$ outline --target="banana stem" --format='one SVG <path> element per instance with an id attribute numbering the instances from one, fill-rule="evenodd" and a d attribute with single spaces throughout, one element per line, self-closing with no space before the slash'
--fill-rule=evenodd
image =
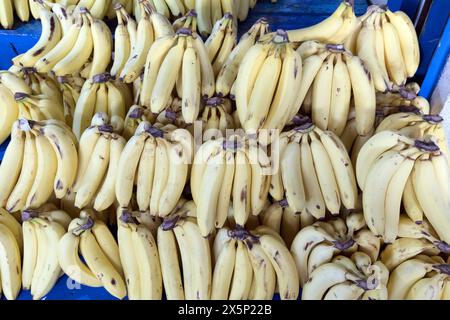
<path id="1" fill-rule="evenodd" d="M 343 251 L 347 250 L 348 249 L 354 245 L 355 241 L 352 239 L 350 239 L 344 242 L 337 241 L 333 241 L 333 244 L 338 250 Z"/>
<path id="2" fill-rule="evenodd" d="M 443 253 L 448 254 L 450 254 L 450 245 L 443 241 L 436 241 L 434 243 L 438 250 L 439 250 Z"/>
<path id="3" fill-rule="evenodd" d="M 283 199 L 279 201 L 278 204 L 283 208 L 285 208 L 289 206 L 288 201 L 287 199 Z"/>
<path id="4" fill-rule="evenodd" d="M 424 115 L 422 116 L 423 120 L 427 121 L 428 122 L 437 124 L 442 122 L 443 120 L 443 118 L 441 116 L 437 115 L 433 115 L 429 114 L 431 115 Z"/>
<path id="5" fill-rule="evenodd" d="M 414 146 L 420 150 L 428 152 L 435 152 L 440 150 L 440 148 L 432 141 L 415 140 L 414 145 Z"/>
<path id="6" fill-rule="evenodd" d="M 450 265 L 446 264 L 436 264 L 438 265 L 433 265 L 432 267 L 441 273 L 445 274 L 450 275 Z"/>
<path id="7" fill-rule="evenodd" d="M 176 226 L 181 217 L 178 215 L 173 215 L 175 216 L 164 219 L 161 225 L 162 230 L 164 231 L 168 231 L 174 229 Z"/>
<path id="8" fill-rule="evenodd" d="M 22 222 L 23 221 L 27 221 L 32 219 L 35 218 L 39 217 L 39 213 L 35 211 L 31 210 L 26 210 L 21 213 Z"/>

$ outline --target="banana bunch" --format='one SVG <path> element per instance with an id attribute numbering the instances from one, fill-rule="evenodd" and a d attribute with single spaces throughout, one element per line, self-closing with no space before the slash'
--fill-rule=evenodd
<path id="1" fill-rule="evenodd" d="M 440 115 L 423 114 L 412 112 L 400 112 L 387 116 L 377 127 L 375 133 L 388 130 L 392 131 L 396 131 L 413 139 L 422 138 L 426 136 L 432 136 L 439 147 L 449 160 L 450 161 L 449 145 L 445 133 L 445 129 L 443 125 L 443 119 Z"/>
<path id="2" fill-rule="evenodd" d="M 293 258 L 285 244 L 278 236 L 274 236 L 268 233 L 264 234 L 257 234 L 237 226 L 236 229 L 225 228 L 218 230 L 214 243 L 213 252 L 215 262 L 212 283 L 211 299 L 217 300 L 271 300 L 276 292 L 276 286 L 278 283 L 278 291 L 282 300 L 297 300 L 299 293 L 299 283 L 298 276 Z"/>
<path id="3" fill-rule="evenodd" d="M 166 218 L 158 229 L 157 236 L 157 244 L 159 252 L 159 258 L 164 286 L 165 293 L 168 300 L 203 300 L 210 299 L 211 295 L 212 279 L 212 266 L 210 244 L 207 238 L 202 237 L 198 226 L 194 218 L 190 217 L 184 217 L 178 214 Z M 192 202 L 187 202 L 184 206 L 192 205 Z M 190 211 L 181 207 L 182 212 Z"/>
<path id="4" fill-rule="evenodd" d="M 218 20 L 215 24 L 210 36 L 208 38 L 205 43 L 209 59 L 212 62 L 214 73 L 216 77 L 224 65 L 237 43 L 237 27 L 233 19 L 233 17 L 230 13 L 226 13 L 221 20 Z"/>
<path id="5" fill-rule="evenodd" d="M 141 122 L 147 122 L 151 123 L 154 122 L 154 117 L 152 113 L 147 108 L 137 105 L 133 105 L 129 109 L 124 121 L 124 129 L 122 134 L 124 138 L 128 141 L 134 135 L 136 130 Z"/>
<path id="6" fill-rule="evenodd" d="M 105 72 L 110 62 L 113 42 L 111 33 L 108 26 L 101 20 L 92 17 L 87 9 L 83 8 L 73 16 L 74 23 L 69 26 L 65 34 L 56 39 L 55 43 L 50 48 L 47 38 L 43 39 L 45 49 L 38 55 L 33 54 L 34 50 L 39 50 L 39 47 L 32 49 L 23 55 L 18 57 L 15 63 L 27 67 L 34 67 L 38 72 L 43 73 L 52 71 L 58 76 L 62 76 L 71 75 L 81 71 L 88 61 L 90 64 L 89 72 L 91 77 L 97 74 Z M 58 26 L 60 26 L 59 19 L 55 18 Z M 51 12 L 43 8 L 42 12 Z M 33 59 L 26 59 L 29 54 Z M 45 37 L 44 31 L 40 38 Z M 54 36 L 49 39 L 55 39 Z"/>
<path id="7" fill-rule="evenodd" d="M 386 8 L 382 8 L 375 6 L 371 6 L 361 22 L 361 30 L 355 30 L 356 46 L 354 53 L 358 55 L 366 64 L 372 76 L 376 90 L 382 92 L 389 90 L 396 85 L 401 86 L 406 83 L 407 78 L 414 76 L 420 62 L 420 53 L 417 35 L 413 24 L 409 17 L 402 11 L 393 12 Z"/>
<path id="8" fill-rule="evenodd" d="M 74 111 L 72 129 L 78 139 L 89 126 L 94 115 L 98 113 L 106 113 L 113 122 L 123 122 L 125 118 L 131 103 L 127 97 L 130 93 L 128 88 L 121 85 L 118 81 L 114 81 L 108 73 L 102 73 L 94 76 L 86 81 L 81 89 Z"/>
<path id="9" fill-rule="evenodd" d="M 21 288 L 22 267 L 21 258 L 21 253 L 23 249 L 23 237 L 20 223 L 8 212 L 3 209 L 0 209 L 0 297 L 3 290 L 4 296 L 9 300 L 14 300 L 18 295 Z"/>
<path id="10" fill-rule="evenodd" d="M 162 276 L 158 250 L 155 239 L 150 230 L 144 225 L 137 222 L 130 213 L 126 211 L 122 211 L 118 228 L 118 239 L 120 258 L 122 264 L 125 277 L 125 281 L 127 285 L 128 297 L 131 300 L 161 300 L 162 296 Z"/>
<path id="11" fill-rule="evenodd" d="M 210 97 L 214 94 L 214 74 L 212 66 L 207 54 L 206 48 L 200 36 L 193 32 L 187 28 L 181 28 L 175 34 L 158 39 L 150 49 L 145 66 L 145 69 L 140 96 L 140 104 L 150 108 L 153 113 L 159 113 L 172 104 L 172 90 L 182 99 L 182 112 L 183 118 L 186 123 L 193 123 L 197 118 L 200 111 L 202 97 L 206 99 Z M 183 85 L 185 83 L 190 85 Z"/>
<path id="12" fill-rule="evenodd" d="M 399 230 L 398 237 L 393 243 L 386 246 L 380 255 L 380 259 L 389 270 L 392 270 L 405 261 L 415 257 L 420 254 L 431 256 L 437 255 L 441 253 L 446 254 L 450 254 L 450 246 L 446 243 L 440 240 L 433 229 L 426 220 L 425 220 L 418 224 L 405 215 L 401 215 L 399 222 Z"/>
<path id="13" fill-rule="evenodd" d="M 281 130 L 288 121 L 298 112 L 300 105 L 295 103 L 297 96 L 302 84 L 302 60 L 300 54 L 294 50 L 293 45 L 289 40 L 286 33 L 282 30 L 278 30 L 275 34 L 268 35 L 248 50 L 240 65 L 235 85 L 237 110 L 242 127 L 248 131 L 255 131 L 261 129 L 271 130 L 270 135 L 276 130 Z"/>
<path id="14" fill-rule="evenodd" d="M 274 200 L 279 201 L 286 198 L 288 205 L 294 212 L 320 219 L 325 217 L 327 211 L 334 215 L 339 213 L 342 205 L 347 209 L 358 209 L 358 195 L 356 181 L 351 161 L 344 146 L 338 137 L 332 131 L 323 131 L 311 123 L 309 118 L 303 117 L 294 129 L 282 133 L 274 143 L 272 157 L 278 161 L 277 166 L 278 170 L 273 176 L 269 192 Z"/>
<path id="15" fill-rule="evenodd" d="M 92 218 L 86 211 L 82 211 L 79 218 L 74 219 L 70 222 L 67 233 L 63 235 L 58 244 L 58 248 L 57 252 L 60 265 L 65 274 L 72 279 L 80 284 L 92 287 L 103 287 L 112 295 L 117 298 L 122 299 L 126 296 L 127 290 L 124 280 L 118 245 L 108 227 L 100 220 Z M 84 262 L 80 259 L 80 255 L 83 258 Z"/>
<path id="16" fill-rule="evenodd" d="M 302 295 L 303 300 L 388 300 L 388 291 L 387 287 L 389 278 L 389 270 L 379 261 L 373 262 L 369 256 L 361 252 L 354 252 L 350 258 L 343 256 L 337 256 L 330 262 L 322 265 L 312 272 L 308 280 L 304 285 Z"/>
<path id="17" fill-rule="evenodd" d="M 225 97 L 229 95 L 233 87 L 241 64 L 248 50 L 252 48 L 261 37 L 268 33 L 268 24 L 267 20 L 263 18 L 258 20 L 240 39 L 238 43 L 231 52 L 226 59 L 217 75 L 216 88 L 217 94 Z"/>
<path id="18" fill-rule="evenodd" d="M 30 208 L 38 208 L 49 200 L 54 191 L 57 198 L 62 198 L 72 186 L 74 181 L 78 162 L 77 156 L 76 141 L 69 128 L 63 123 L 56 120 L 50 120 L 38 122 L 21 119 L 14 123 L 11 135 L 11 141 L 7 148 L 0 167 L 0 178 L 3 183 L 0 189 L 0 207 L 6 208 L 10 213 Z"/>
<path id="19" fill-rule="evenodd" d="M 231 206 L 236 224 L 244 227 L 250 215 L 258 215 L 264 207 L 268 194 L 271 181 L 272 169 L 272 162 L 263 147 L 259 145 L 255 139 L 245 137 L 241 138 L 219 139 L 205 141 L 196 152 L 192 167 L 190 183 L 192 197 L 197 207 L 197 221 L 203 236 L 207 236 L 213 232 L 215 228 L 221 228 L 225 223 Z"/>
<path id="20" fill-rule="evenodd" d="M 58 243 L 67 230 L 67 228 L 71 220 L 70 216 L 66 212 L 59 210 L 49 212 L 27 211 L 22 211 L 22 230 L 24 242 L 22 276 L 22 285 L 25 290 L 30 290 L 34 300 L 39 300 L 45 296 L 53 287 L 61 275 L 61 269 L 58 258 Z"/>
<path id="21" fill-rule="evenodd" d="M 188 177 L 189 167 L 193 157 L 194 143 L 192 135 L 186 129 L 178 129 L 172 125 L 162 126 L 157 124 L 153 126 L 146 121 L 142 121 L 131 138 L 126 145 L 121 156 L 117 170 L 116 190 L 116 197 L 120 207 L 128 207 L 132 200 L 134 188 L 136 188 L 136 201 L 140 211 L 145 211 L 149 209 L 152 215 L 162 217 L 168 216 L 175 207 L 181 196 Z"/>
<path id="22" fill-rule="evenodd" d="M 353 1 L 347 0 L 343 0 L 341 3 L 331 16 L 317 24 L 306 28 L 288 31 L 288 34 L 291 41 L 296 42 L 303 42 L 309 40 L 316 40 L 333 44 L 342 44 L 355 30 L 358 26 L 358 20 L 355 14 L 353 6 Z"/>
<path id="23" fill-rule="evenodd" d="M 391 272 L 387 286 L 389 298 L 391 300 L 450 300 L 450 258 L 445 262 L 443 258 L 439 256 L 431 256 L 419 255 L 412 259 L 406 261 L 402 263 Z"/>
<path id="24" fill-rule="evenodd" d="M 129 45 L 126 39 L 117 41 L 116 54 L 121 60 L 117 63 L 121 65 L 120 70 L 117 74 L 120 80 L 126 83 L 131 83 L 140 76 L 144 68 L 148 63 L 151 48 L 154 42 L 161 38 L 165 38 L 174 36 L 174 31 L 172 26 L 168 20 L 162 15 L 155 11 L 148 1 L 139 1 L 142 13 L 136 28 L 135 27 L 131 18 L 124 14 L 126 21 L 132 23 L 127 28 L 129 39 Z M 164 51 L 162 47 L 159 51 Z"/>
<path id="25" fill-rule="evenodd" d="M 303 104 L 307 104 L 307 112 L 311 113 L 314 123 L 323 130 L 330 130 L 339 135 L 343 133 L 347 121 L 352 100 L 355 107 L 357 128 L 359 135 L 366 135 L 373 128 L 376 110 L 376 95 L 372 78 L 365 65 L 359 57 L 353 55 L 342 45 L 333 45 L 321 43 L 314 41 L 306 41 L 297 50 L 303 58 L 303 82 L 296 103 L 299 107 Z"/>
<path id="26" fill-rule="evenodd" d="M 378 236 L 382 236 L 386 243 L 392 243 L 397 238 L 401 204 L 403 198 L 408 198 L 408 213 L 414 221 L 422 221 L 422 212 L 443 241 L 450 242 L 449 232 L 450 206 L 450 168 L 445 154 L 428 136 L 423 140 L 415 140 L 394 131 L 381 131 L 368 140 L 361 149 L 357 159 L 356 174 L 359 186 L 363 192 L 362 202 L 366 222 L 372 232 Z"/>
<path id="27" fill-rule="evenodd" d="M 220 137 L 225 137 L 227 129 L 234 129 L 235 127 L 234 120 L 231 114 L 232 107 L 229 99 L 218 97 L 214 97 L 207 100 L 203 111 L 200 118 L 203 123 L 203 132 L 206 136 L 204 137 L 205 141 L 209 139 L 209 135 L 213 136 L 220 132 Z"/>
<path id="28" fill-rule="evenodd" d="M 378 258 L 381 244 L 379 239 L 368 230 L 362 213 L 352 213 L 343 218 L 339 217 L 333 218 L 327 221 L 317 221 L 312 225 L 300 230 L 293 240 L 291 247 L 291 252 L 296 262 L 301 286 L 305 285 L 310 277 L 313 271 L 322 265 L 331 261 L 333 257 L 339 254 L 351 254 L 358 251 L 366 254 L 374 263 Z"/>
<path id="29" fill-rule="evenodd" d="M 78 157 L 79 166 L 76 175 L 76 180 L 73 189 L 76 193 L 75 198 L 75 206 L 81 209 L 88 207 L 92 207 L 97 211 L 102 211 L 108 209 L 115 201 L 115 188 L 120 159 L 122 152 L 126 145 L 126 141 L 121 135 L 117 134 L 107 115 L 103 113 L 96 113 L 92 119 L 91 126 L 84 131 L 80 138 L 80 143 Z"/>

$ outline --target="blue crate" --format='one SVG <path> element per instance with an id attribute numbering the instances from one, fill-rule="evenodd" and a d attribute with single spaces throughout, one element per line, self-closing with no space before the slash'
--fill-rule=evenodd
<path id="1" fill-rule="evenodd" d="M 423 79 L 422 90 L 421 94 L 428 98 L 436 85 L 450 50 L 450 6 L 447 0 L 434 0 L 428 18 L 420 36 L 420 41 L 423 60 L 418 73 L 418 79 Z M 318 23 L 327 17 L 334 11 L 341 0 L 278 0 L 277 4 L 271 4 L 269 0 L 262 0 L 250 14 L 248 18 L 240 27 L 241 33 L 246 30 L 257 20 L 262 17 L 267 17 L 273 30 L 280 29 L 293 29 L 305 27 Z M 0 44 L 2 51 L 0 58 L 0 69 L 8 69 L 11 64 L 11 58 L 31 48 L 39 38 L 41 30 L 40 22 L 32 21 L 27 24 L 18 24 L 15 30 L 0 30 Z M 77 289 L 68 289 L 68 277 L 63 275 L 54 288 L 44 299 L 73 300 L 104 300 L 115 299 L 105 289 L 82 286 Z M 417 13 L 420 0 L 390 0 L 389 5 L 392 10 L 402 10 L 406 12 L 412 17 Z M 367 5 L 366 0 L 355 0 L 355 10 L 358 16 L 365 12 Z M 20 301 L 32 299 L 29 291 L 22 291 L 19 297 Z M 0 159 L 2 158 L 8 142 L 0 146 Z M 280 299 L 276 295 L 275 300 Z"/>

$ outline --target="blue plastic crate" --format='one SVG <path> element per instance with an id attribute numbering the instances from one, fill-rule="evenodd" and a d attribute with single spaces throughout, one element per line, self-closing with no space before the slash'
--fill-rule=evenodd
<path id="1" fill-rule="evenodd" d="M 422 93 L 426 97 L 430 96 L 438 80 L 450 50 L 450 4 L 448 0 L 434 0 L 427 20 L 420 36 L 421 49 L 423 59 L 418 75 L 418 79 L 424 79 Z M 318 23 L 329 16 L 342 0 L 280 0 L 274 5 L 268 0 L 261 0 L 250 14 L 247 21 L 240 25 L 240 33 L 244 32 L 257 20 L 262 17 L 266 17 L 269 21 L 272 29 L 293 29 L 305 27 Z M 40 22 L 33 21 L 27 24 L 18 24 L 15 30 L 0 30 L 0 44 L 2 51 L 0 58 L 0 69 L 6 69 L 10 67 L 12 58 L 32 47 L 39 38 L 41 30 Z M 67 283 L 74 284 L 64 275 L 54 288 L 44 299 L 73 300 L 101 300 L 114 299 L 105 289 L 82 286 L 74 289 L 69 289 Z M 390 0 L 389 5 L 392 10 L 397 10 L 401 9 L 406 12 L 412 17 L 417 13 L 420 0 Z M 355 0 L 355 11 L 358 16 L 365 12 L 367 5 L 366 0 Z M 27 300 L 31 299 L 30 291 L 22 291 L 18 299 Z M 0 159 L 2 158 L 8 142 L 0 146 Z M 279 296 L 273 299 L 279 300 Z"/>

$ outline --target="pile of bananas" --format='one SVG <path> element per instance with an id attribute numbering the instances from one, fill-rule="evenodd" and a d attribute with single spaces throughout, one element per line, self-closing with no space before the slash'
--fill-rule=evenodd
<path id="1" fill-rule="evenodd" d="M 415 73 L 419 59 L 417 37 L 406 15 L 372 5 L 362 17 L 356 17 L 351 1 L 344 0 L 331 17 L 315 26 L 300 30 L 271 32 L 266 19 L 260 19 L 238 40 L 238 21 L 244 20 L 257 1 L 213 0 L 57 1 L 15 1 L 20 19 L 29 19 L 25 7 L 42 20 L 42 35 L 34 47 L 13 59 L 13 66 L 0 74 L 0 143 L 11 137 L 0 167 L 0 292 L 14 300 L 22 289 L 30 290 L 34 300 L 44 298 L 63 274 L 82 285 L 105 288 L 113 297 L 135 299 L 271 299 L 277 293 L 283 301 L 300 298 L 323 300 L 450 299 L 450 154 L 441 116 L 430 113 L 430 103 L 419 95 L 419 84 L 405 81 Z M 114 37 L 102 18 L 118 19 Z M 0 22 L 9 21 L 9 11 L 0 11 Z M 0 1 L 4 7 L 13 1 Z"/>

